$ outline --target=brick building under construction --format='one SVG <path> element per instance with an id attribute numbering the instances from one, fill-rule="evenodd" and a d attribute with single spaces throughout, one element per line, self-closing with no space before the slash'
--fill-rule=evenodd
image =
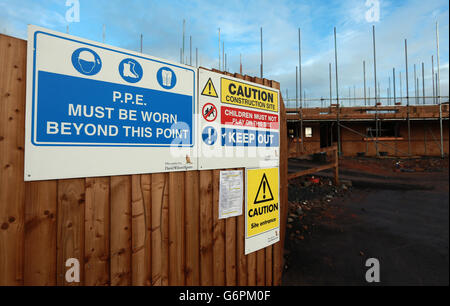
<path id="1" fill-rule="evenodd" d="M 440 105 L 381 106 L 339 107 L 335 105 L 325 108 L 306 108 L 300 109 L 290 108 L 286 110 L 287 114 L 289 145 L 289 157 L 299 156 L 302 152 L 312 152 L 335 144 L 340 146 L 342 156 L 396 156 L 400 157 L 413 156 L 448 156 L 449 150 L 449 105 L 448 101 Z"/>

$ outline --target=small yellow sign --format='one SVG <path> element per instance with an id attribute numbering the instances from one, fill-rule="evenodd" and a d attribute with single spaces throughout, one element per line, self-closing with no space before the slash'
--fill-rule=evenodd
<path id="1" fill-rule="evenodd" d="M 235 105 L 274 112 L 278 112 L 278 92 L 264 88 L 251 85 L 241 82 L 231 80 L 225 78 L 221 78 L 221 102 Z"/>
<path id="2" fill-rule="evenodd" d="M 279 173 L 278 168 L 266 168 L 264 169 L 247 169 L 247 186 L 246 190 L 247 194 L 246 201 L 247 238 L 253 236 L 260 234 L 273 229 L 279 227 Z"/>
<path id="3" fill-rule="evenodd" d="M 217 99 L 218 95 L 217 92 L 211 79 L 212 78 L 209 78 L 203 89 L 201 94 L 205 96 L 216 97 Z"/>

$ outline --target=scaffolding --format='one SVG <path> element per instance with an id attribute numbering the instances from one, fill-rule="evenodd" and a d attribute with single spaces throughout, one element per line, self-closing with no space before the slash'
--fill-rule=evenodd
<path id="1" fill-rule="evenodd" d="M 335 77 L 335 88 L 336 94 L 334 98 L 332 94 L 332 62 L 329 63 L 329 88 L 330 96 L 328 100 L 329 104 L 330 114 L 333 107 L 335 109 L 331 130 L 336 123 L 337 143 L 338 154 L 342 155 L 341 134 L 341 128 L 352 130 L 341 123 L 341 108 L 345 109 L 349 107 L 367 107 L 367 110 L 373 112 L 373 119 L 375 126 L 375 133 L 374 142 L 377 156 L 379 156 L 378 144 L 385 145 L 379 140 L 382 121 L 379 117 L 381 111 L 387 111 L 386 107 L 405 107 L 406 110 L 404 118 L 396 118 L 396 120 L 405 120 L 407 124 L 408 157 L 412 155 L 411 144 L 411 107 L 417 105 L 427 106 L 428 105 L 438 105 L 439 113 L 440 139 L 439 144 L 441 157 L 444 157 L 443 124 L 443 120 L 448 120 L 448 117 L 444 118 L 442 111 L 442 104 L 448 104 L 448 97 L 440 94 L 439 40 L 439 26 L 436 21 L 436 48 L 437 72 L 435 75 L 434 64 L 434 56 L 432 55 L 431 60 L 432 88 L 433 94 L 427 96 L 425 90 L 425 62 L 421 63 L 422 71 L 421 75 L 422 79 L 422 94 L 420 95 L 420 84 L 416 69 L 416 65 L 414 63 L 414 103 L 411 103 L 411 97 L 409 91 L 408 54 L 407 39 L 404 40 L 405 69 L 406 91 L 406 95 L 403 97 L 402 78 L 401 70 L 399 73 L 400 93 L 397 97 L 396 78 L 395 67 L 392 68 L 392 83 L 393 87 L 391 89 L 391 78 L 389 74 L 389 83 L 386 97 L 381 96 L 380 82 L 377 79 L 375 26 L 372 26 L 372 41 L 373 47 L 374 97 L 370 96 L 371 87 L 369 87 L 369 96 L 367 96 L 366 76 L 366 61 L 363 59 L 363 97 L 356 97 L 356 88 L 353 84 L 353 97 L 351 97 L 351 90 L 349 86 L 349 97 L 344 97 L 339 95 L 339 85 L 338 62 L 336 27 L 334 27 L 334 55 Z M 298 32 L 298 38 L 299 64 L 296 70 L 296 89 L 295 108 L 290 108 L 290 102 L 294 99 L 285 99 L 287 110 L 297 115 L 300 127 L 300 132 L 296 128 L 297 143 L 301 145 L 301 153 L 305 152 L 303 129 L 303 123 L 305 119 L 305 110 L 310 109 L 312 104 L 320 103 L 322 112 L 328 111 L 324 107 L 326 99 L 322 98 L 306 98 L 304 94 L 302 99 L 302 88 L 301 33 L 299 27 Z M 406 100 L 406 106 L 402 106 L 404 100 Z M 424 143 L 426 151 L 426 138 Z M 298 96 L 298 86 L 300 95 Z"/>

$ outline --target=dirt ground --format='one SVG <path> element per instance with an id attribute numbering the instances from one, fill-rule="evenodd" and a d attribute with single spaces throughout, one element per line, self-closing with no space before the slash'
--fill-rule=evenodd
<path id="1" fill-rule="evenodd" d="M 289 212 L 285 248 L 285 270 L 283 274 L 283 285 L 374 285 L 365 281 L 365 275 L 368 268 L 364 265 L 368 258 L 377 258 L 380 264 L 380 285 L 449 285 L 449 176 L 448 158 L 443 160 L 437 158 L 401 160 L 387 159 L 355 159 L 347 158 L 340 161 L 341 186 L 334 186 L 331 179 L 331 172 L 323 172 L 320 176 L 299 178 L 290 182 L 289 189 Z M 302 167 L 302 161 L 292 160 L 289 164 L 290 172 Z"/>

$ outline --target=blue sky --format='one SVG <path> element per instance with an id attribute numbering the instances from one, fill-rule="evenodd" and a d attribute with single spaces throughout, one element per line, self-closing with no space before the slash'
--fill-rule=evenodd
<path id="1" fill-rule="evenodd" d="M 425 88 L 427 94 L 431 94 L 431 55 L 436 56 L 435 33 L 435 21 L 439 22 L 440 46 L 441 93 L 448 96 L 449 64 L 449 1 L 440 0 L 380 1 L 380 18 L 378 22 L 368 22 L 365 17 L 367 9 L 366 0 L 316 1 L 267 1 L 263 0 L 253 1 L 173 0 L 159 1 L 137 0 L 80 0 L 80 22 L 68 23 L 65 17 L 67 9 L 66 0 L 0 0 L 0 33 L 26 39 L 26 24 L 33 24 L 64 32 L 68 24 L 70 34 L 96 41 L 102 41 L 102 26 L 106 27 L 106 44 L 138 51 L 140 46 L 140 33 L 144 35 L 143 52 L 162 58 L 179 61 L 182 38 L 182 22 L 186 19 L 186 55 L 189 55 L 189 36 L 192 35 L 193 49 L 198 48 L 201 66 L 210 68 L 218 66 L 218 28 L 221 27 L 221 38 L 224 42 L 229 72 L 239 72 L 239 55 L 242 54 L 244 74 L 259 76 L 260 50 L 260 27 L 263 27 L 264 61 L 264 77 L 280 81 L 283 95 L 289 89 L 289 98 L 295 97 L 295 68 L 298 63 L 298 26 L 302 33 L 302 83 L 307 97 L 329 97 L 328 62 L 332 63 L 334 70 L 334 52 L 333 27 L 337 26 L 339 86 L 340 96 L 348 97 L 350 87 L 352 97 L 355 86 L 357 96 L 362 96 L 363 78 L 361 61 L 366 60 L 367 85 L 373 88 L 372 24 L 376 26 L 377 58 L 377 77 L 380 82 L 381 95 L 385 97 L 389 75 L 392 79 L 392 67 L 396 68 L 397 74 L 405 71 L 404 50 L 404 39 L 408 38 L 409 71 L 410 83 L 413 84 L 413 64 L 421 70 L 421 62 L 425 63 Z M 414 87 L 410 85 L 410 95 L 414 95 Z M 403 80 L 403 95 L 405 95 L 405 80 Z M 333 96 L 335 94 L 333 70 Z"/>

